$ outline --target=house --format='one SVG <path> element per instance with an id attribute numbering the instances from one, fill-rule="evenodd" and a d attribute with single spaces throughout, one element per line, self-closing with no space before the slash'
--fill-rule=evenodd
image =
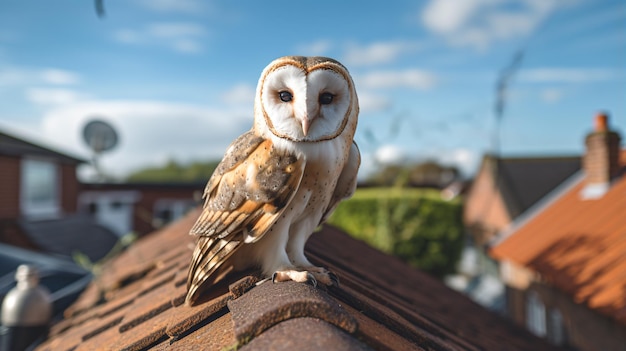
<path id="1" fill-rule="evenodd" d="M 132 182 L 130 183 L 82 183 L 78 202 L 79 211 L 93 215 L 101 225 L 105 226 L 120 236 L 133 232 L 140 236 L 147 234 L 179 218 L 198 205 L 205 183 L 184 182 Z"/>
<path id="2" fill-rule="evenodd" d="M 485 251 L 487 245 L 497 234 L 506 230 L 514 220 L 520 217 L 563 182 L 574 175 L 580 168 L 580 157 L 574 156 L 536 157 L 499 157 L 491 155 L 485 155 L 478 171 L 464 199 L 463 220 L 467 235 L 467 242 L 463 252 L 458 274 L 447 278 L 448 285 L 463 292 L 482 305 L 492 310 L 506 314 L 505 286 L 499 278 L 498 265 Z"/>
<path id="3" fill-rule="evenodd" d="M 198 208 L 172 224 L 140 239 L 105 265 L 102 272 L 71 307 L 65 311 L 65 318 L 54 325 L 49 336 L 36 350 L 196 350 L 515 350 L 557 350 L 552 345 L 497 315 L 493 314 L 429 276 L 406 265 L 398 259 L 378 251 L 332 227 L 325 226 L 311 237 L 306 246 L 307 256 L 316 264 L 327 267 L 336 273 L 341 281 L 340 286 L 327 289 L 294 282 L 277 283 L 261 282 L 255 271 L 228 276 L 225 281 L 211 288 L 192 308 L 184 304 L 187 272 L 195 242 L 188 232 L 200 213 Z"/>
<path id="4" fill-rule="evenodd" d="M 90 219 L 77 213 L 77 204 L 80 187 L 76 172 L 78 165 L 86 162 L 79 158 L 68 155 L 0 131 L 0 242 L 32 250 L 60 255 L 69 259 L 76 252 L 84 253 L 92 262 L 101 259 L 113 246 L 117 240 L 116 236 Z"/>
<path id="5" fill-rule="evenodd" d="M 517 218 L 560 184 L 580 169 L 580 157 L 563 156 L 555 157 L 510 157 L 504 158 L 486 154 L 466 197 L 464 207 L 464 222 L 476 244 L 483 245 L 488 242 L 497 234 L 505 229 Z"/>
<path id="6" fill-rule="evenodd" d="M 620 135 L 608 128 L 608 118 L 604 113 L 596 117 L 595 130 L 586 137 L 586 152 L 583 159 L 583 169 L 513 223 L 511 229 L 500 234 L 492 244 L 490 253 L 500 264 L 500 274 L 506 284 L 508 314 L 535 334 L 547 338 L 557 345 L 567 346 L 580 350 L 626 350 L 626 150 L 620 148 Z"/>

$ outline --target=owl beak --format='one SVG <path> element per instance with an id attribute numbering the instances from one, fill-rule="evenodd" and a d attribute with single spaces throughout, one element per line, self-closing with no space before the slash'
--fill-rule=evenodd
<path id="1" fill-rule="evenodd" d="M 306 117 L 301 120 L 302 129 L 304 136 L 307 136 L 312 120 L 313 119 L 306 118 Z"/>

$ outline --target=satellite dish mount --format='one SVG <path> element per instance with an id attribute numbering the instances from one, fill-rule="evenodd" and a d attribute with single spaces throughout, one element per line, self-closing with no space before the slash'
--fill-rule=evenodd
<path id="1" fill-rule="evenodd" d="M 109 151 L 117 145 L 118 141 L 118 136 L 114 128 L 108 123 L 98 118 L 94 118 L 86 124 L 83 130 L 83 138 L 85 142 L 93 152 L 92 157 L 92 164 L 96 172 L 96 175 L 99 181 L 103 181 L 106 177 L 99 164 L 99 158 L 102 153 Z"/>

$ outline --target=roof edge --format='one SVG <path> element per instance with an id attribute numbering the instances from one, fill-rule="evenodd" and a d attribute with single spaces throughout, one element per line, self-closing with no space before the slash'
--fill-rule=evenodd
<path id="1" fill-rule="evenodd" d="M 90 162 L 86 159 L 85 159 L 66 151 L 61 151 L 55 146 L 47 146 L 45 140 L 43 143 L 31 141 L 31 139 L 13 131 L 7 132 L 4 126 L 0 126 L 0 135 L 10 138 L 29 145 L 42 150 L 56 155 L 68 161 L 79 164 L 84 163 Z"/>

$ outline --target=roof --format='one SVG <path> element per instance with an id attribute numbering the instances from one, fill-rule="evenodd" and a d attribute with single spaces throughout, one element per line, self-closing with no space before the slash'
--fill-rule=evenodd
<path id="1" fill-rule="evenodd" d="M 491 251 L 494 257 L 500 260 L 506 259 L 536 271 L 551 284 L 572 296 L 574 300 L 626 324 L 626 173 L 626 150 L 621 150 L 622 175 L 615 179 L 606 193 L 598 199 L 588 200 L 582 199 L 581 192 L 585 185 L 584 177 L 580 177 L 578 181 L 555 196 L 547 206 L 517 226 L 494 246 Z"/>
<path id="2" fill-rule="evenodd" d="M 489 166 L 494 178 L 498 180 L 501 193 L 509 214 L 513 219 L 523 213 L 538 201 L 581 168 L 581 157 L 520 157 L 498 158 L 487 154 L 484 161 Z"/>
<path id="3" fill-rule="evenodd" d="M 36 247 L 45 252 L 59 255 L 71 258 L 75 253 L 81 253 L 88 257 L 91 262 L 96 262 L 103 258 L 113 247 L 119 239 L 112 231 L 97 223 L 94 218 L 87 215 L 77 214 L 55 219 L 43 220 L 30 220 L 24 219 L 18 220 L 21 230 L 26 236 Z"/>
<path id="4" fill-rule="evenodd" d="M 47 148 L 0 131 L 0 155 L 15 156 L 36 156 L 53 158 L 65 163 L 75 164 L 87 162 L 83 159 L 79 158 Z"/>
<path id="5" fill-rule="evenodd" d="M 141 239 L 121 254 L 107 263 L 102 273 L 76 302 L 65 313 L 66 318 L 53 326 L 48 339 L 37 350 L 82 350 L 105 349 L 128 350 L 163 350 L 167 349 L 248 350 L 270 349 L 277 350 L 317 350 L 322 349 L 345 350 L 514 350 L 551 350 L 552 346 L 474 303 L 464 296 L 448 288 L 438 281 L 392 257 L 378 251 L 332 227 L 326 225 L 308 241 L 306 251 L 313 263 L 327 267 L 336 273 L 341 281 L 340 287 L 328 290 L 294 282 L 258 284 L 259 279 L 253 271 L 233 276 L 209 290 L 193 307 L 185 305 L 186 277 L 194 243 L 188 233 L 200 212 L 196 210 L 177 222 Z"/>

